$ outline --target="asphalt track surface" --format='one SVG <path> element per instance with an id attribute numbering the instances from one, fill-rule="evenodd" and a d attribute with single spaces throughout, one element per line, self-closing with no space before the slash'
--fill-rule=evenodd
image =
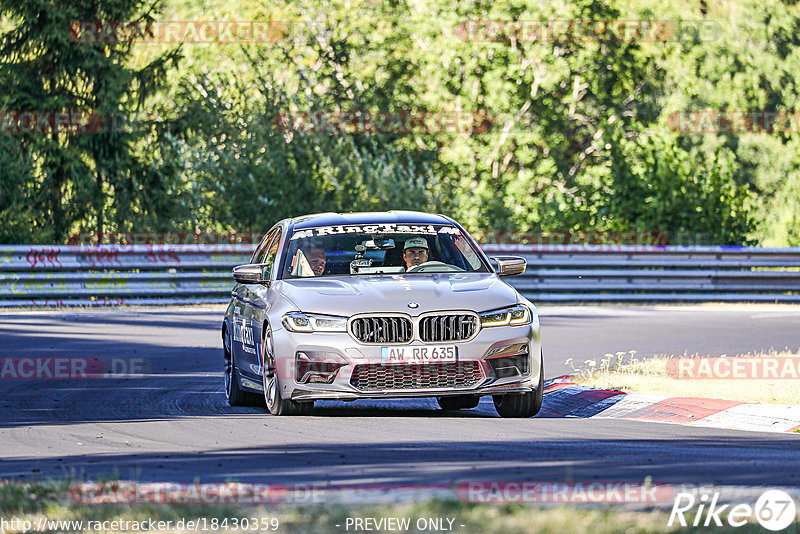
<path id="1" fill-rule="evenodd" d="M 475 410 L 447 412 L 437 409 L 434 400 L 320 402 L 311 417 L 271 417 L 261 408 L 230 408 L 224 398 L 219 328 L 223 308 L 131 309 L 7 313 L 0 315 L 0 357 L 53 357 L 140 358 L 149 372 L 142 378 L 107 378 L 86 380 L 0 379 L 0 477 L 26 480 L 48 478 L 92 479 L 113 476 L 126 480 L 176 482 L 232 480 L 257 483 L 448 484 L 464 480 L 609 481 L 652 479 L 661 483 L 800 487 L 800 435 L 765 434 L 634 421 L 540 417 L 524 420 L 499 419 L 487 397 Z M 547 378 L 569 371 L 563 361 L 599 358 L 610 352 L 636 350 L 639 358 L 663 353 L 678 354 L 730 355 L 774 348 L 800 349 L 800 307 L 731 306 L 687 307 L 628 307 L 554 306 L 540 308 Z"/>

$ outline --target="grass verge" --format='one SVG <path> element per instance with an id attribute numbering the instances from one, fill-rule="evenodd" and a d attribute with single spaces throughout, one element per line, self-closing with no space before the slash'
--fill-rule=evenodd
<path id="1" fill-rule="evenodd" d="M 594 388 L 646 394 L 723 399 L 747 403 L 797 404 L 800 397 L 800 380 L 787 378 L 773 379 L 737 378 L 675 378 L 674 373 L 681 361 L 692 357 L 694 362 L 700 362 L 700 356 L 674 356 L 662 355 L 642 360 L 635 358 L 635 350 L 606 355 L 600 361 L 588 360 L 576 367 L 570 358 L 565 362 L 575 370 L 575 384 Z M 728 357 L 732 363 L 739 359 L 796 358 L 800 355 L 787 352 L 770 351 L 761 353 Z M 744 370 L 751 368 L 745 365 Z"/>

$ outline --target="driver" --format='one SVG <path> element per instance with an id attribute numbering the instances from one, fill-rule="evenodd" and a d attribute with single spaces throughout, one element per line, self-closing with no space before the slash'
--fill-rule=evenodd
<path id="1" fill-rule="evenodd" d="M 407 240 L 404 245 L 403 260 L 406 270 L 410 270 L 410 269 L 428 261 L 428 251 L 429 247 L 426 239 L 421 237 L 415 237 Z"/>

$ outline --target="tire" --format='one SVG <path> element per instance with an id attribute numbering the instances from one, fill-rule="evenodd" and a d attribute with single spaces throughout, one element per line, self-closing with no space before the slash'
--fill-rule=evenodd
<path id="1" fill-rule="evenodd" d="M 280 394 L 280 380 L 276 372 L 274 349 L 270 325 L 265 325 L 264 330 L 264 334 L 262 346 L 264 361 L 262 372 L 262 379 L 264 390 L 264 402 L 270 414 L 275 416 L 296 415 L 307 415 L 311 413 L 314 403 L 313 402 L 298 402 L 282 398 Z"/>
<path id="2" fill-rule="evenodd" d="M 493 400 L 496 410 L 501 417 L 506 418 L 528 418 L 537 415 L 541 409 L 543 401 L 543 359 L 540 353 L 540 377 L 538 386 L 536 390 L 522 394 L 515 394 L 497 395 L 493 396 Z"/>
<path id="3" fill-rule="evenodd" d="M 232 349 L 232 345 L 229 332 L 226 327 L 223 336 L 224 376 L 225 380 L 225 392 L 227 401 L 230 406 L 263 406 L 263 396 L 242 390 L 239 384 L 238 377 L 238 372 L 236 367 Z"/>
<path id="4" fill-rule="evenodd" d="M 438 397 L 437 402 L 443 410 L 452 410 L 469 409 L 477 407 L 480 400 L 480 396 L 470 395 L 460 395 L 458 396 L 452 396 Z"/>

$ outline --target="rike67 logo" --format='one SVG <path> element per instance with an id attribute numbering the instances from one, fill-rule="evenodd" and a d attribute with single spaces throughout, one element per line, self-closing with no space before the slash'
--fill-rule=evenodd
<path id="1" fill-rule="evenodd" d="M 723 527 L 725 522 L 732 527 L 740 527 L 746 524 L 753 518 L 764 528 L 771 531 L 779 531 L 785 529 L 795 521 L 796 515 L 796 506 L 793 498 L 785 492 L 780 490 L 768 490 L 761 495 L 753 505 L 744 503 L 736 504 L 719 504 L 720 493 L 716 492 L 712 494 L 703 492 L 699 494 L 681 492 L 677 494 L 668 521 L 668 526 L 672 526 L 676 520 L 683 527 L 689 526 L 685 516 L 694 513 L 694 519 L 691 523 L 692 526 L 714 526 Z"/>

